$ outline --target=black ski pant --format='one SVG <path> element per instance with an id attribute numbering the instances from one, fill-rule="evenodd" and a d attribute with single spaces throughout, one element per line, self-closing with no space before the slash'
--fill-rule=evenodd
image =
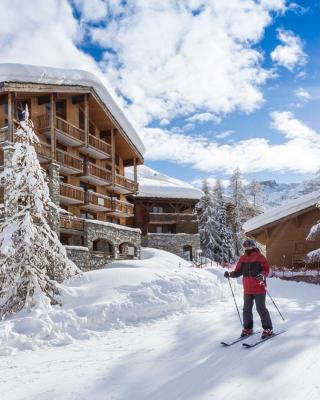
<path id="1" fill-rule="evenodd" d="M 267 310 L 265 302 L 266 300 L 266 294 L 245 294 L 244 297 L 243 315 L 244 325 L 244 329 L 253 329 L 253 315 L 252 311 L 253 307 L 253 303 L 255 302 L 257 311 L 261 319 L 261 322 L 263 329 L 272 329 L 272 324 L 268 309 Z"/>

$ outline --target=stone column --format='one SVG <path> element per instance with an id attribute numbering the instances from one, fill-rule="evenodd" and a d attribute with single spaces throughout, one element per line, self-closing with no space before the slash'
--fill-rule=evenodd
<path id="1" fill-rule="evenodd" d="M 49 178 L 49 186 L 51 201 L 58 207 L 60 207 L 60 180 L 59 175 L 60 167 L 59 165 L 55 163 L 51 163 L 49 166 L 48 170 Z M 59 211 L 58 209 L 54 211 L 53 211 L 50 216 L 50 224 L 52 228 L 58 235 L 59 237 L 60 227 Z"/>
<path id="2" fill-rule="evenodd" d="M 12 159 L 14 151 L 14 147 L 12 145 L 8 145 L 3 147 L 3 153 L 4 161 L 3 163 L 4 169 L 9 168 L 12 166 Z M 3 192 L 4 210 L 4 214 L 3 216 L 5 221 L 9 216 L 13 215 L 16 210 L 13 210 L 9 203 L 8 198 L 8 189 L 7 187 L 3 187 Z"/>

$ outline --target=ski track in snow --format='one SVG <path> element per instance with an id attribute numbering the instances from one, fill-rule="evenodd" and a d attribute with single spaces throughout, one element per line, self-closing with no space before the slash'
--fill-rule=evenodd
<path id="1" fill-rule="evenodd" d="M 320 366 L 319 315 L 319 286 L 270 279 L 269 289 L 287 320 L 283 323 L 269 300 L 268 305 L 275 327 L 287 329 L 287 332 L 253 349 L 244 349 L 240 343 L 229 348 L 222 348 L 219 341 L 231 339 L 238 335 L 241 328 L 234 307 L 233 300 L 218 301 L 202 307 L 197 307 L 159 319 L 109 331 L 99 337 L 79 341 L 67 346 L 27 351 L 0 358 L 0 398 L 8 400 L 85 400 L 89 399 L 98 400 L 230 400 L 268 400 L 320 400 L 319 370 Z M 255 312 L 256 329 L 261 328 Z"/>

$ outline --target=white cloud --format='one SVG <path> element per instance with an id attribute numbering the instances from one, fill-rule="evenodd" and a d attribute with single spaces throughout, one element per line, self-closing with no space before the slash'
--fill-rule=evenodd
<path id="1" fill-rule="evenodd" d="M 272 112 L 271 117 L 272 127 L 278 131 L 281 136 L 283 143 L 273 144 L 264 138 L 256 138 L 239 141 L 232 144 L 226 144 L 220 145 L 216 142 L 187 136 L 182 133 L 173 133 L 160 128 L 145 128 L 142 133 L 147 149 L 146 157 L 152 160 L 168 160 L 191 165 L 195 168 L 206 172 L 219 171 L 231 173 L 237 165 L 244 173 L 264 171 L 292 171 L 304 173 L 314 172 L 320 168 L 319 154 L 320 150 L 320 135 L 301 121 L 297 120 L 290 112 Z"/>
<path id="2" fill-rule="evenodd" d="M 120 18 L 117 13 L 109 14 L 110 20 L 106 27 L 91 28 L 92 39 L 101 46 L 115 51 L 106 51 L 101 65 L 119 92 L 132 101 L 129 107 L 131 113 L 142 125 L 146 125 L 154 119 L 171 119 L 177 116 L 188 116 L 205 111 L 217 115 L 223 115 L 238 109 L 248 113 L 258 108 L 264 102 L 261 87 L 271 75 L 270 71 L 264 69 L 261 64 L 263 57 L 262 52 L 255 46 L 263 36 L 265 28 L 272 22 L 271 13 L 285 11 L 285 0 L 261 1 L 248 0 L 244 1 L 234 0 L 225 1 L 213 0 L 205 2 L 198 0 L 188 1 L 128 0 Z M 192 11 L 201 7 L 201 12 L 195 16 Z"/>
<path id="3" fill-rule="evenodd" d="M 227 138 L 231 136 L 234 132 L 233 130 L 226 130 L 228 131 L 221 132 L 215 135 L 216 138 L 221 139 Z"/>
<path id="4" fill-rule="evenodd" d="M 307 61 L 307 56 L 303 49 L 303 44 L 300 38 L 292 32 L 287 30 L 279 29 L 278 32 L 278 38 L 283 44 L 279 45 L 272 51 L 271 55 L 271 59 L 276 63 L 292 71 L 298 66 L 303 66 Z"/>
<path id="5" fill-rule="evenodd" d="M 72 0 L 75 6 L 80 10 L 82 18 L 83 18 L 87 21 L 97 22 L 100 21 L 107 16 L 107 5 L 105 1 L 103 0 Z"/>
<path id="6" fill-rule="evenodd" d="M 221 122 L 221 118 L 220 118 L 215 115 L 211 113 L 206 112 L 204 113 L 199 113 L 195 114 L 188 118 L 186 120 L 191 123 L 196 122 L 202 123 L 211 121 L 215 123 L 217 123 Z"/>
<path id="7" fill-rule="evenodd" d="M 310 93 L 306 90 L 302 88 L 298 88 L 295 92 L 295 95 L 300 99 L 304 101 L 307 101 L 311 99 L 311 97 Z"/>

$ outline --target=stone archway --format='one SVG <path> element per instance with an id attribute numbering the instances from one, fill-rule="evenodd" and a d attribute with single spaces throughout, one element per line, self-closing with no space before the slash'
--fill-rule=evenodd
<path id="1" fill-rule="evenodd" d="M 132 259 L 137 257 L 138 255 L 138 251 L 137 247 L 133 244 L 129 242 L 123 242 L 119 244 L 119 257 L 121 258 L 128 259 Z"/>
<path id="2" fill-rule="evenodd" d="M 183 258 L 189 261 L 193 261 L 193 249 L 191 245 L 185 245 L 182 247 L 183 257 Z"/>
<path id="3" fill-rule="evenodd" d="M 96 238 L 96 239 L 92 241 L 92 253 L 95 255 L 102 255 L 107 256 L 111 258 L 115 258 L 115 245 L 105 238 Z"/>

